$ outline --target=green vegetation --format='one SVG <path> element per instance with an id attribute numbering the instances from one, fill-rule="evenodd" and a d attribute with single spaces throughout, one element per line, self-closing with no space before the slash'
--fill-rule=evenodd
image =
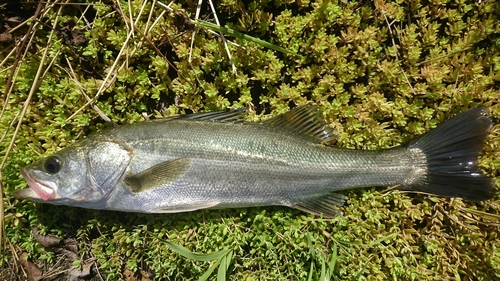
<path id="1" fill-rule="evenodd" d="M 193 1 L 172 3 L 169 10 L 155 2 L 126 1 L 78 5 L 40 4 L 40 13 L 36 13 L 36 4 L 0 5 L 0 48 L 0 91 L 2 95 L 2 112 L 0 116 L 1 153 L 4 164 L 1 173 L 5 230 L 2 247 L 0 279 L 11 270 L 22 252 L 38 264 L 58 267 L 60 255 L 45 249 L 31 232 L 36 226 L 40 233 L 75 239 L 80 247 L 74 266 L 95 265 L 104 280 L 124 280 L 126 271 L 151 273 L 151 278 L 166 280 L 189 280 L 209 277 L 233 280 L 412 280 L 450 279 L 500 280 L 500 199 L 477 203 L 374 188 L 344 192 L 350 198 L 342 210 L 344 216 L 329 220 L 315 217 L 290 209 L 276 207 L 201 211 L 183 214 L 151 215 L 96 211 L 23 202 L 12 198 L 12 191 L 27 186 L 18 172 L 23 166 L 109 125 L 101 117 L 108 116 L 113 123 L 125 124 L 168 115 L 242 107 L 249 108 L 248 120 L 257 121 L 286 111 L 291 107 L 308 103 L 318 104 L 327 122 L 338 130 L 337 146 L 356 149 L 380 149 L 400 144 L 429 130 L 467 108 L 480 105 L 488 107 L 495 124 L 500 120 L 500 4 L 496 1 L 317 1 L 252 1 L 224 0 L 214 5 L 223 29 L 194 21 Z M 480 167 L 500 185 L 500 126 L 495 125 L 480 161 Z M 210 23 L 214 18 L 207 3 L 203 3 L 200 19 Z M 203 26 L 225 33 L 231 61 L 221 39 Z M 284 48 L 289 52 L 282 52 L 253 38 Z M 196 36 L 191 50 L 191 32 Z M 21 17 L 21 21 L 12 20 L 13 15 Z"/>

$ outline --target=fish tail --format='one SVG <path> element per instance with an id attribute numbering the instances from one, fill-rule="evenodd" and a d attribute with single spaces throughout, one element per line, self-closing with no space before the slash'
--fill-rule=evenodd
<path id="1" fill-rule="evenodd" d="M 417 149 L 425 154 L 427 166 L 425 176 L 422 180 L 418 180 L 410 189 L 447 197 L 460 197 L 466 200 L 479 201 L 490 199 L 496 195 L 492 183 L 492 179 L 483 174 L 478 165 L 478 156 L 492 126 L 492 122 L 484 108 L 473 108 L 445 122 L 432 131 L 409 142 L 409 149 Z"/>

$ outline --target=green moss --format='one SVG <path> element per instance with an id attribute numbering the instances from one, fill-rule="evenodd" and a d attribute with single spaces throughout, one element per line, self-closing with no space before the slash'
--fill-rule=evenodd
<path id="1" fill-rule="evenodd" d="M 148 3 L 141 12 L 142 1 L 119 2 L 125 16 L 132 16 L 138 28 L 148 35 L 148 43 L 137 30 L 127 41 L 130 25 L 110 4 L 90 6 L 85 16 L 90 25 L 81 19 L 83 9 L 68 6 L 63 10 L 58 28 L 64 27 L 67 19 L 75 19 L 75 28 L 84 31 L 86 43 L 73 47 L 56 33 L 57 41 L 46 43 L 57 10 L 51 10 L 42 20 L 48 24 L 36 29 L 35 39 L 37 50 L 50 49 L 46 63 L 56 57 L 67 57 L 78 81 L 89 97 L 94 98 L 108 73 L 114 79 L 94 101 L 95 105 L 115 123 L 126 124 L 160 116 L 242 107 L 249 108 L 249 120 L 257 121 L 288 110 L 292 106 L 310 103 L 318 104 L 327 122 L 338 131 L 337 146 L 355 149 L 377 149 L 395 146 L 426 132 L 457 113 L 477 105 L 487 106 L 496 124 L 500 119 L 499 93 L 500 69 L 500 15 L 496 1 L 409 1 L 361 3 L 357 1 L 310 2 L 306 1 L 256 1 L 246 4 L 241 1 L 223 1 L 217 4 L 217 15 L 227 27 L 278 45 L 299 55 L 276 52 L 253 42 L 234 39 L 239 46 L 228 45 L 237 71 L 234 75 L 220 38 L 197 28 L 191 59 L 189 63 L 191 30 L 175 20 L 175 14 Z M 107 126 L 88 102 L 68 73 L 72 73 L 65 60 L 56 60 L 39 84 L 2 174 L 7 240 L 29 254 L 29 258 L 53 263 L 58 259 L 35 241 L 29 230 L 35 226 L 43 233 L 76 238 L 80 247 L 78 265 L 90 257 L 95 257 L 101 274 L 112 280 L 124 279 L 124 269 L 152 271 L 158 279 L 176 280 L 199 279 L 213 263 L 190 260 L 173 251 L 164 241 L 179 244 L 196 253 L 210 253 L 225 249 L 234 251 L 227 277 L 232 280 L 316 280 L 330 272 L 333 280 L 422 280 L 452 278 L 458 279 L 491 280 L 500 278 L 500 239 L 497 225 L 500 209 L 498 197 L 486 203 L 473 203 L 371 188 L 343 192 L 350 198 L 342 210 L 345 217 L 325 220 L 285 208 L 259 208 L 207 211 L 162 216 L 85 210 L 21 202 L 11 196 L 13 190 L 26 187 L 18 171 L 25 165 L 70 144 L 74 140 Z M 9 126 L 17 117 L 33 83 L 42 52 L 29 52 L 18 68 L 19 73 L 0 122 L 3 156 L 12 133 Z M 481 168 L 494 178 L 498 188 L 500 180 L 500 126 L 495 125 L 480 161 Z M 6 81 L 14 60 L 12 56 L 0 71 L 0 81 Z M 188 3 L 179 2 L 172 7 L 189 15 L 194 9 Z M 117 57 L 125 42 L 124 56 Z M 201 18 L 210 19 L 212 15 L 205 13 Z M 110 70 L 116 61 L 118 68 Z"/>

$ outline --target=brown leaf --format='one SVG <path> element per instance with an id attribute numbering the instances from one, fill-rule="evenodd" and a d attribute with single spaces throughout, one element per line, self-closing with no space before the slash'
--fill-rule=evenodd
<path id="1" fill-rule="evenodd" d="M 82 270 L 76 269 L 78 268 L 74 268 L 69 272 L 68 276 L 70 281 L 77 281 L 81 278 L 89 277 L 91 274 L 91 269 L 92 263 L 87 263 L 89 264 L 85 264 L 82 266 Z"/>
<path id="2" fill-rule="evenodd" d="M 42 279 L 42 271 L 33 263 L 27 260 L 27 254 L 23 252 L 20 257 L 19 259 L 19 263 L 27 269 L 28 275 L 29 278 L 34 281 L 38 281 Z"/>
<path id="3" fill-rule="evenodd" d="M 52 235 L 45 235 L 45 236 L 40 234 L 38 229 L 37 228 L 33 228 L 32 230 L 32 234 L 33 234 L 35 239 L 46 248 L 60 247 L 59 246 L 59 245 L 62 239 Z"/>
<path id="4" fill-rule="evenodd" d="M 36 240 L 41 244 L 48 250 L 52 251 L 59 254 L 64 254 L 68 260 L 73 261 L 77 258 L 78 246 L 76 240 L 72 239 L 62 239 L 53 235 L 41 235 L 37 229 L 33 227 L 32 232 Z"/>
<path id="5" fill-rule="evenodd" d="M 0 34 L 0 42 L 9 43 L 14 41 L 13 37 L 10 33 L 6 31 L 7 32 L 1 33 Z"/>
<path id="6" fill-rule="evenodd" d="M 138 272 L 134 272 L 128 269 L 125 269 L 124 274 L 125 280 L 128 281 L 151 281 L 151 280 L 148 275 L 145 271 L 141 270 Z"/>

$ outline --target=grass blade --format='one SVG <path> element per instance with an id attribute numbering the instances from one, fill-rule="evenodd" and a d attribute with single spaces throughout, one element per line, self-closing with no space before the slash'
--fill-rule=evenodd
<path id="1" fill-rule="evenodd" d="M 357 275 L 352 278 L 354 279 L 350 279 L 354 281 L 355 280 L 359 280 L 362 274 L 366 269 L 368 265 L 368 263 L 366 263 L 364 267 L 356 274 Z M 372 260 L 371 259 L 371 257 L 370 257 L 368 261 Z"/>
<path id="2" fill-rule="evenodd" d="M 204 281 L 208 280 L 208 279 L 217 266 L 221 263 L 221 260 L 219 260 L 212 265 L 209 268 L 200 278 L 199 281 Z"/>
<path id="3" fill-rule="evenodd" d="M 195 20 L 194 23 L 202 27 L 227 35 L 233 36 L 240 39 L 245 40 L 256 43 L 258 45 L 284 53 L 295 55 L 296 54 L 286 49 L 268 42 L 245 34 L 229 28 L 224 27 L 208 22 L 201 20 Z"/>
<path id="4" fill-rule="evenodd" d="M 465 207 L 461 207 L 460 210 L 474 214 L 480 216 L 484 218 L 487 218 L 497 222 L 500 222 L 500 215 L 486 212 Z"/>
<path id="5" fill-rule="evenodd" d="M 334 245 L 334 251 L 331 257 L 331 259 L 329 263 L 329 268 L 333 269 L 332 270 L 332 273 L 336 265 L 338 252 L 337 244 L 335 242 Z"/>
<path id="6" fill-rule="evenodd" d="M 217 281 L 224 281 L 226 280 L 227 272 L 231 263 L 233 251 L 229 251 L 224 257 L 222 257 L 219 268 L 218 267 Z"/>
<path id="7" fill-rule="evenodd" d="M 189 259 L 195 260 L 198 261 L 206 261 L 219 260 L 225 256 L 231 250 L 223 250 L 207 254 L 202 254 L 194 253 L 189 250 L 183 246 L 166 241 L 162 241 L 166 244 L 174 251 L 179 254 Z"/>

